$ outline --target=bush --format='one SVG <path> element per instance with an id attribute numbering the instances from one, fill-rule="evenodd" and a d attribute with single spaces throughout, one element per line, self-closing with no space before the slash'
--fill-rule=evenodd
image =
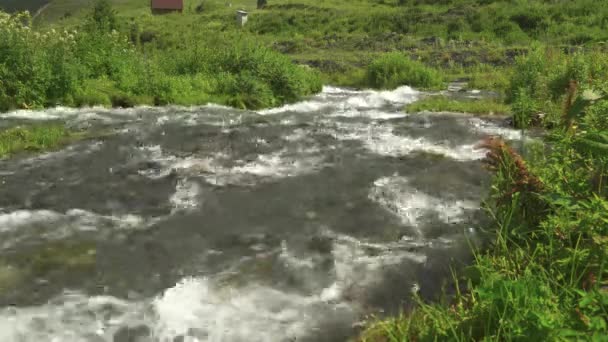
<path id="1" fill-rule="evenodd" d="M 115 13 L 106 1 L 100 1 L 95 6 L 82 30 L 59 33 L 52 30 L 42 34 L 29 28 L 30 18 L 27 14 L 12 16 L 0 12 L 0 110 L 52 106 L 60 104 L 84 106 L 97 105 L 131 107 L 144 101 L 160 105 L 175 103 L 186 104 L 198 104 L 212 98 L 247 108 L 257 108 L 283 104 L 320 91 L 322 87 L 319 73 L 296 65 L 286 56 L 251 42 L 230 44 L 219 42 L 212 47 L 202 45 L 198 42 L 175 48 L 156 49 L 146 57 L 137 51 L 132 41 L 147 42 L 155 38 L 152 31 L 144 31 L 140 36 L 138 27 L 133 26 L 129 37 L 111 29 L 116 25 Z M 218 73 L 226 76 L 226 80 L 217 79 Z"/>
<path id="2" fill-rule="evenodd" d="M 591 129 L 601 131 L 601 130 L 608 131 L 608 100 L 602 100 L 593 105 L 588 108 L 584 119 L 586 126 L 590 127 Z"/>
<path id="3" fill-rule="evenodd" d="M 417 61 L 413 61 L 400 53 L 387 53 L 374 60 L 368 67 L 367 72 L 367 82 L 372 88 L 389 89 L 404 85 L 423 88 L 440 88 L 443 84 L 443 80 L 439 72 Z"/>
<path id="4" fill-rule="evenodd" d="M 563 102 L 566 91 L 574 83 L 579 92 L 589 89 L 598 89 L 603 87 L 608 76 L 608 61 L 601 52 L 577 52 L 570 54 L 555 50 L 535 48 L 528 55 L 517 57 L 507 93 L 507 101 L 513 104 L 513 109 L 516 116 L 516 121 L 522 124 L 532 123 L 533 118 L 525 116 L 541 110 L 547 114 L 549 119 L 547 123 L 556 123 L 562 115 Z"/>
<path id="5" fill-rule="evenodd" d="M 228 94 L 232 97 L 236 96 L 241 99 L 249 99 L 243 102 L 249 108 L 261 108 L 258 106 L 278 105 L 296 100 L 302 96 L 310 95 L 321 90 L 322 84 L 318 72 L 293 64 L 288 57 L 268 49 L 250 44 L 238 44 L 233 47 L 226 48 L 213 56 L 211 62 L 212 69 L 234 76 L 229 78 L 221 83 L 229 85 L 223 88 L 229 90 Z M 234 86 L 232 79 L 244 81 L 243 85 Z M 252 97 L 257 94 L 265 97 L 254 102 Z M 251 96 L 242 97 L 246 91 L 252 91 Z M 274 100 L 268 101 L 265 95 L 271 94 Z"/>

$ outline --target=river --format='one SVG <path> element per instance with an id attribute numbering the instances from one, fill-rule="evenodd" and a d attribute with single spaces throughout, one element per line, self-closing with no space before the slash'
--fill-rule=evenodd
<path id="1" fill-rule="evenodd" d="M 240 111 L 220 106 L 113 109 L 54 109 L 0 114 L 3 127 L 34 121 L 64 120 L 71 128 L 106 132 L 98 138 L 84 140 L 45 154 L 0 160 L 0 341 L 117 341 L 214 341 L 280 342 L 287 341 L 346 341 L 371 314 L 397 313 L 409 304 L 412 291 L 427 296 L 439 293 L 451 262 L 468 262 L 470 243 L 478 240 L 485 217 L 479 205 L 488 193 L 490 176 L 482 167 L 483 151 L 474 147 L 487 134 L 517 139 L 519 132 L 503 127 L 500 120 L 486 120 L 470 116 L 432 113 L 406 114 L 402 108 L 422 95 L 408 86 L 385 92 L 359 91 L 325 87 L 322 93 L 300 103 L 258 112 Z"/>

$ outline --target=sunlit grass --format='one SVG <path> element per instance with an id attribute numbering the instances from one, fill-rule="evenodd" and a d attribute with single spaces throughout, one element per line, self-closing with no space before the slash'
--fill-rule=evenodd
<path id="1" fill-rule="evenodd" d="M 44 124 L 42 125 L 26 126 L 10 128 L 0 132 L 0 157 L 4 157 L 22 151 L 42 151 L 58 147 L 69 140 L 71 134 L 65 126 L 58 124 Z"/>
<path id="2" fill-rule="evenodd" d="M 509 114 L 511 110 L 509 106 L 499 101 L 491 99 L 455 99 L 444 96 L 430 96 L 406 106 L 405 110 L 410 113 L 423 112 L 421 111 L 440 112 L 446 112 L 465 113 L 481 115 L 488 115 Z"/>

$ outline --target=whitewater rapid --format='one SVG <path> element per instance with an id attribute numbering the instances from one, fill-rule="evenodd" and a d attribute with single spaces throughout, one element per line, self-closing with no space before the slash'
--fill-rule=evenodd
<path id="1" fill-rule="evenodd" d="M 475 147 L 485 135 L 500 135 L 511 140 L 519 138 L 519 132 L 503 126 L 501 122 L 464 115 L 408 113 L 407 106 L 422 95 L 408 86 L 391 91 L 357 91 L 325 86 L 321 94 L 298 103 L 256 112 L 240 111 L 221 106 L 56 109 L 0 113 L 5 125 L 58 120 L 75 129 L 104 130 L 103 137 L 80 141 L 58 151 L 0 160 L 0 341 L 74 341 L 202 341 L 221 342 L 343 341 L 353 336 L 371 314 L 397 313 L 409 304 L 413 290 L 430 296 L 438 292 L 452 262 L 469 260 L 468 248 L 485 219 L 479 206 L 489 187 L 489 175 L 480 167 L 485 151 Z M 86 269 L 34 272 L 27 256 L 64 242 L 87 245 L 94 260 Z M 12 279 L 14 286 L 3 290 L 2 280 Z"/>

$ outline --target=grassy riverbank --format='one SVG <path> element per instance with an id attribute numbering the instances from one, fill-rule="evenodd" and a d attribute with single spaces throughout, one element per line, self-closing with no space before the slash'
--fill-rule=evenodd
<path id="1" fill-rule="evenodd" d="M 0 84 L 0 110 L 61 105 L 75 106 L 99 105 L 128 106 L 139 104 L 201 104 L 213 102 L 245 108 L 275 107 L 321 90 L 321 82 L 356 87 L 392 87 L 405 83 L 416 87 L 441 88 L 450 79 L 468 77 L 473 87 L 502 90 L 515 56 L 525 53 L 534 42 L 567 48 L 575 45 L 598 50 L 608 37 L 605 6 L 598 0 L 569 3 L 549 3 L 537 0 L 522 2 L 467 0 L 433 2 L 396 0 L 352 1 L 272 0 L 265 9 L 256 10 L 254 0 L 188 0 L 183 14 L 151 15 L 148 2 L 129 0 L 109 0 L 110 7 L 102 6 L 92 13 L 94 1 L 52 0 L 31 25 L 26 18 L 12 19 L 3 16 L 0 26 L 1 65 L 0 75 L 4 82 Z M 236 8 L 250 11 L 249 23 L 243 28 L 237 27 L 234 16 Z M 32 70 L 36 70 L 36 77 L 30 77 Z"/>
<path id="2" fill-rule="evenodd" d="M 429 96 L 406 106 L 405 110 L 410 113 L 414 113 L 426 111 L 433 112 L 448 112 L 465 113 L 481 115 L 493 115 L 495 114 L 506 115 L 510 114 L 510 106 L 497 99 L 457 99 L 444 96 Z"/>
<path id="3" fill-rule="evenodd" d="M 484 145 L 491 149 L 485 164 L 496 173 L 486 208 L 494 220 L 493 241 L 487 249 L 475 251 L 475 263 L 454 278 L 455 292 L 442 302 L 431 303 L 420 300 L 417 308 L 398 317 L 379 321 L 371 325 L 362 335 L 361 341 L 402 341 L 541 340 L 548 341 L 567 340 L 606 341 L 608 328 L 608 124 L 608 61 L 593 54 L 577 54 L 570 56 L 551 50 L 535 50 L 527 57 L 518 59 L 510 82 L 509 99 L 520 125 L 528 126 L 544 110 L 542 123 L 551 127 L 547 139 L 550 149 L 539 143 L 528 145 L 525 159 L 499 139 L 488 139 Z"/>

